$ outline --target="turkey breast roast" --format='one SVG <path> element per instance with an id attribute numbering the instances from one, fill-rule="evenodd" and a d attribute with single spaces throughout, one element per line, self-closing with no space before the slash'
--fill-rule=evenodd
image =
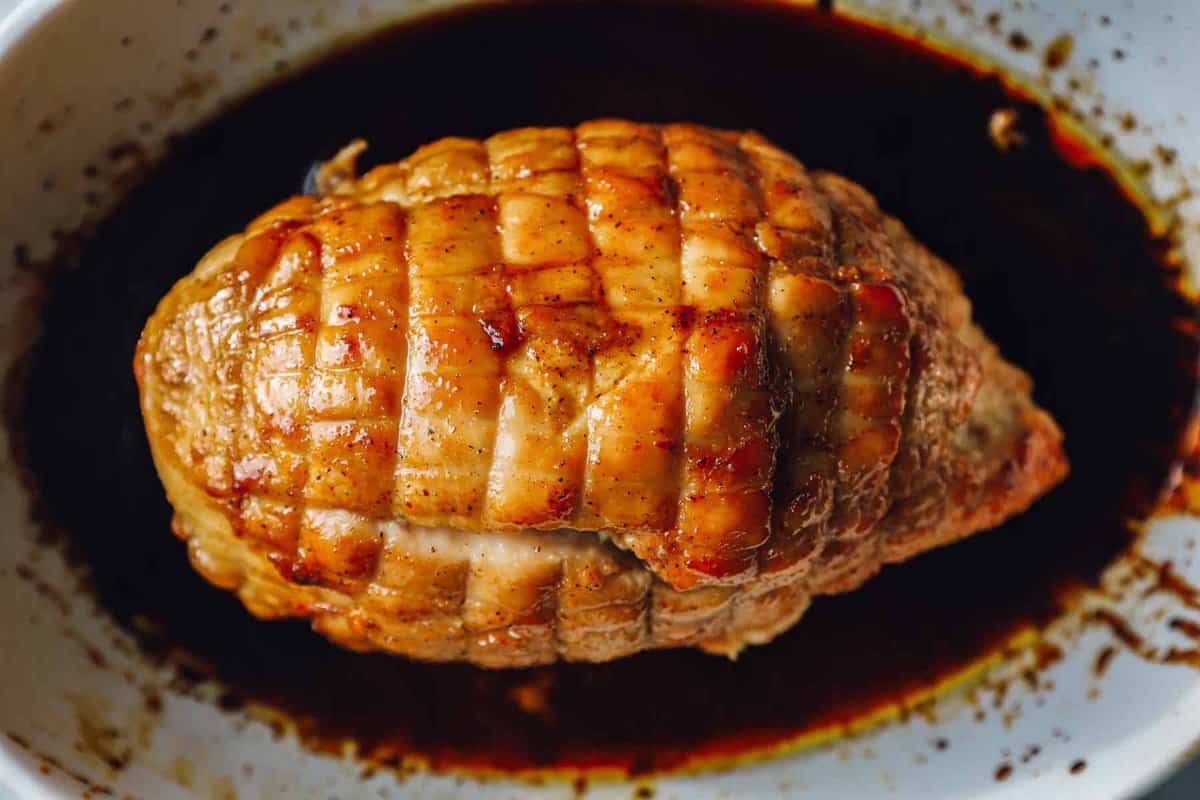
<path id="1" fill-rule="evenodd" d="M 342 646 L 492 666 L 616 658 L 645 649 L 691 645 L 726 654 L 773 637 L 797 621 L 814 595 L 853 589 L 882 566 L 986 528 L 1023 509 L 1067 473 L 1059 430 L 1030 400 L 1030 381 L 975 328 L 956 273 L 920 245 L 861 188 L 834 174 L 812 172 L 755 134 L 601 119 L 573 128 L 514 129 L 484 140 L 444 139 L 356 178 L 357 142 L 319 171 L 324 196 L 287 199 L 214 248 L 165 297 L 145 327 L 134 362 L 152 454 L 195 568 L 262 617 L 303 617 Z"/>

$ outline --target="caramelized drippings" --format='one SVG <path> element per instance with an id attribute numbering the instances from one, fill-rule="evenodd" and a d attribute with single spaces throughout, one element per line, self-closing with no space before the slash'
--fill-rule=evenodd
<path id="1" fill-rule="evenodd" d="M 1196 348 L 1191 308 L 1171 290 L 1165 250 L 1096 153 L 1054 124 L 1044 110 L 974 67 L 926 52 L 907 40 L 823 12 L 781 6 L 657 3 L 649 6 L 534 4 L 468 10 L 411 24 L 265 92 L 188 138 L 86 246 L 81 268 L 60 280 L 49 303 L 24 406 L 30 462 L 47 517 L 87 566 L 102 604 L 153 652 L 182 649 L 223 685 L 222 708 L 253 702 L 290 718 L 310 746 L 339 752 L 347 740 L 375 762 L 397 764 L 417 755 L 438 768 L 536 769 L 609 767 L 640 774 L 744 755 L 867 718 L 907 698 L 919 697 L 1006 642 L 1015 630 L 1053 617 L 1065 588 L 1089 584 L 1131 537 L 1122 521 L 1148 513 L 1166 480 L 1194 401 Z M 799 626 L 767 647 L 752 648 L 735 663 L 689 651 L 649 653 L 606 665 L 564 665 L 531 671 L 489 672 L 458 664 L 428 665 L 337 650 L 297 623 L 258 623 L 230 596 L 205 584 L 188 566 L 183 546 L 169 534 L 168 510 L 149 458 L 128 365 L 136 337 L 158 298 L 216 241 L 298 186 L 306 165 L 359 135 L 371 140 L 370 159 L 386 162 L 447 133 L 479 136 L 522 124 L 567 124 L 602 115 L 756 128 L 814 168 L 832 169 L 864 184 L 924 242 L 960 269 L 982 326 L 1036 381 L 1036 398 L 1062 423 L 1074 472 L 1065 484 L 1005 527 L 886 570 L 859 592 L 818 601 Z M 987 134 L 992 113 L 1009 107 L 1020 121 L 1023 146 L 1000 152 Z M 517 332 L 498 324 L 492 341 L 509 348 Z"/>

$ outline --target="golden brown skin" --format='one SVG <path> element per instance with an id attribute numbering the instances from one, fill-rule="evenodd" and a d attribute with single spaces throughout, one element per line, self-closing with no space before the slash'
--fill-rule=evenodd
<path id="1" fill-rule="evenodd" d="M 327 195 L 288 199 L 212 250 L 164 299 L 144 331 L 134 363 L 152 452 L 195 566 L 262 617 L 303 616 L 342 645 L 496 666 L 613 658 L 643 649 L 694 644 L 725 654 L 769 639 L 799 618 L 813 594 L 852 589 L 886 563 L 986 528 L 1021 510 L 1067 473 L 1057 428 L 1029 399 L 1029 378 L 1003 360 L 975 327 L 955 273 L 918 244 L 859 187 L 834 175 L 812 173 L 755 134 L 605 120 L 567 128 L 514 130 L 483 140 L 445 139 L 356 179 L 353 146 L 320 171 Z"/>

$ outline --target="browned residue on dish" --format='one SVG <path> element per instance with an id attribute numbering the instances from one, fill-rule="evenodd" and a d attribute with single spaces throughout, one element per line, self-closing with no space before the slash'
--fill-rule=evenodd
<path id="1" fill-rule="evenodd" d="M 1105 609 L 1096 609 L 1086 618 L 1087 622 L 1100 625 L 1108 629 L 1121 644 L 1130 652 L 1148 662 L 1163 664 L 1185 665 L 1200 668 L 1200 648 L 1154 647 L 1129 621 L 1112 611 Z"/>
<path id="2" fill-rule="evenodd" d="M 1047 70 L 1057 70 L 1064 66 L 1069 59 L 1073 51 L 1075 42 L 1074 37 L 1068 33 L 1062 33 L 1055 37 L 1047 46 L 1043 56 L 1043 64 Z"/>
<path id="3" fill-rule="evenodd" d="M 18 564 L 15 568 L 15 573 L 17 577 L 29 584 L 41 596 L 57 609 L 64 616 L 70 612 L 70 604 L 61 591 L 41 578 L 37 574 L 28 564 Z"/>
<path id="4" fill-rule="evenodd" d="M 121 772 L 130 762 L 133 755 L 133 749 L 124 739 L 126 732 L 112 724 L 105 712 L 104 705 L 99 699 L 82 694 L 72 694 L 67 697 L 74 713 L 77 729 L 76 745 L 79 750 L 104 764 L 113 773 Z"/>
<path id="5" fill-rule="evenodd" d="M 113 789 L 109 786 L 98 782 L 80 771 L 68 766 L 55 756 L 39 750 L 27 739 L 23 736 L 7 730 L 4 734 L 8 740 L 30 756 L 39 762 L 39 773 L 43 775 L 58 773 L 68 778 L 81 787 L 86 796 L 100 795 L 105 796 L 115 796 Z"/>
<path id="6" fill-rule="evenodd" d="M 1106 645 L 1099 650 L 1094 660 L 1092 669 L 1094 677 L 1098 679 L 1103 677 L 1107 672 L 1108 668 L 1118 651 L 1116 647 L 1112 645 Z"/>
<path id="7" fill-rule="evenodd" d="M 1010 33 L 1007 40 L 1010 47 L 1017 51 L 1023 51 L 1027 50 L 1031 47 L 1031 43 L 1029 39 L 1023 32 L 1017 30 Z"/>

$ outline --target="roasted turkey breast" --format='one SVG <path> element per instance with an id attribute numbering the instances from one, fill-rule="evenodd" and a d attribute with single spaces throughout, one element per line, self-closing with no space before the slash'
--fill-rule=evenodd
<path id="1" fill-rule="evenodd" d="M 602 119 L 571 128 L 519 129 L 478 140 L 444 139 L 356 178 L 357 142 L 320 170 L 323 197 L 293 196 L 214 248 L 163 300 L 144 330 L 134 361 L 149 442 L 192 562 L 211 582 L 234 591 L 257 616 L 310 618 L 316 629 L 345 646 L 495 666 L 610 659 L 649 648 L 694 645 L 726 654 L 770 639 L 799 619 L 813 595 L 851 589 L 888 563 L 986 528 L 1023 509 L 1067 473 L 1058 428 L 1030 399 L 1030 383 L 974 326 L 958 278 L 856 185 L 835 175 L 810 171 L 756 134 Z"/>

